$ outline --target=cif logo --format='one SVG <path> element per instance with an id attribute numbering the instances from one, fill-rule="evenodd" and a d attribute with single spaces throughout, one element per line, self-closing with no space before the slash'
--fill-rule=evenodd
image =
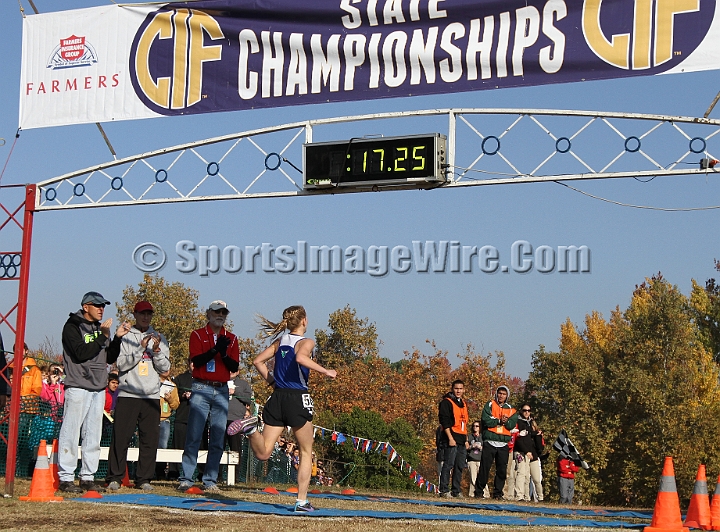
<path id="1" fill-rule="evenodd" d="M 603 0 L 585 0 L 583 7 L 582 20 L 583 33 L 587 43 L 593 52 L 604 61 L 619 68 L 639 70 L 661 65 L 672 59 L 675 18 L 677 14 L 696 12 L 700 10 L 700 0 L 634 0 L 632 43 L 630 33 L 614 34 L 607 38 L 600 21 Z"/>
<path id="2" fill-rule="evenodd" d="M 135 57 L 131 64 L 135 72 L 134 81 L 138 89 L 153 103 L 163 109 L 183 109 L 199 102 L 202 98 L 202 76 L 204 62 L 221 60 L 222 52 L 222 45 L 204 45 L 204 34 L 211 40 L 223 39 L 224 35 L 217 21 L 204 12 L 190 9 L 177 9 L 170 11 L 161 11 L 152 15 L 149 21 L 135 39 Z M 161 60 L 172 56 L 171 69 L 163 68 L 169 63 Z"/>

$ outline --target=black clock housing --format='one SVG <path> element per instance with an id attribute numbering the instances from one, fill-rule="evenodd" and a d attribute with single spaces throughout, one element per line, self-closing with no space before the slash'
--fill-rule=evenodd
<path id="1" fill-rule="evenodd" d="M 420 186 L 446 182 L 445 169 L 446 136 L 437 133 L 431 134 L 391 137 L 369 138 L 359 138 L 342 141 L 303 144 L 304 189 L 314 189 L 336 187 L 374 187 L 416 184 Z"/>

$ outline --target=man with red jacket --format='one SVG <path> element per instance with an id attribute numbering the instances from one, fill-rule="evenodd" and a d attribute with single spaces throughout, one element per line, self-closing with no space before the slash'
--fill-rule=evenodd
<path id="1" fill-rule="evenodd" d="M 468 409 L 462 398 L 464 394 L 464 382 L 456 379 L 452 384 L 451 392 L 445 395 L 439 404 L 439 422 L 442 429 L 439 440 L 442 450 L 443 463 L 440 476 L 440 497 L 462 497 L 461 488 L 461 483 L 463 471 L 466 466 Z M 451 470 L 452 472 L 452 490 L 449 485 Z"/>
<path id="2" fill-rule="evenodd" d="M 192 377 L 192 392 L 190 397 L 186 439 L 182 462 L 182 473 L 178 490 L 185 491 L 193 486 L 193 476 L 197 463 L 197 457 L 206 421 L 210 422 L 208 455 L 202 479 L 205 492 L 218 492 L 217 481 L 224 446 L 229 397 L 227 382 L 239 369 L 239 348 L 236 336 L 225 330 L 224 325 L 229 311 L 224 301 L 216 300 L 210 304 L 206 313 L 208 321 L 206 326 L 191 333 L 189 343 L 190 360 L 193 364 Z"/>

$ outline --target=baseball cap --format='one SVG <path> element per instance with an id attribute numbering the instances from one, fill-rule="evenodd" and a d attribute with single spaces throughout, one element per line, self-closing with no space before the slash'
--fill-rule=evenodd
<path id="1" fill-rule="evenodd" d="M 141 301 L 137 303 L 136 303 L 134 307 L 134 312 L 138 313 L 146 311 L 154 311 L 153 307 L 149 302 L 145 301 Z"/>
<path id="2" fill-rule="evenodd" d="M 211 302 L 208 308 L 210 310 L 211 310 L 215 311 L 223 309 L 227 310 L 229 312 L 227 305 L 224 301 L 220 300 L 216 300 L 212 302 Z"/>
<path id="3" fill-rule="evenodd" d="M 111 302 L 105 299 L 99 292 L 92 291 L 86 293 L 83 297 L 81 301 L 81 305 L 90 304 L 105 305 L 109 305 Z"/>

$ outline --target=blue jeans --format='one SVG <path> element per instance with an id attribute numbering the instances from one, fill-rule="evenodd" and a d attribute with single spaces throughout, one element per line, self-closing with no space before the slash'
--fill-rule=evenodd
<path id="1" fill-rule="evenodd" d="M 193 380 L 191 396 L 189 400 L 189 411 L 184 452 L 182 458 L 182 475 L 179 479 L 181 483 L 193 483 L 192 477 L 197 465 L 197 458 L 206 422 L 209 417 L 209 438 L 207 462 L 205 466 L 202 481 L 205 487 L 214 486 L 217 482 L 224 445 L 229 398 L 229 394 L 227 385 L 216 387 Z"/>
<path id="2" fill-rule="evenodd" d="M 82 481 L 94 480 L 94 476 L 97 471 L 100 457 L 100 445 L 102 433 L 102 423 L 105 398 L 105 390 L 95 391 L 90 391 L 78 388 L 67 388 L 65 392 L 64 414 L 58 440 L 59 451 L 58 456 L 58 463 L 59 481 L 64 482 L 70 482 L 74 481 L 78 458 L 78 447 L 82 436 L 82 463 L 79 476 Z"/>
<path id="3" fill-rule="evenodd" d="M 466 449 L 464 444 L 451 447 L 446 447 L 444 451 L 444 459 L 440 477 L 440 493 L 450 492 L 454 497 L 461 493 L 461 484 L 463 472 L 466 466 Z M 452 471 L 452 486 L 450 489 L 450 475 Z"/>
<path id="4" fill-rule="evenodd" d="M 171 428 L 169 419 L 164 420 L 160 421 L 159 428 L 159 434 L 158 449 L 168 449 L 168 442 Z"/>

